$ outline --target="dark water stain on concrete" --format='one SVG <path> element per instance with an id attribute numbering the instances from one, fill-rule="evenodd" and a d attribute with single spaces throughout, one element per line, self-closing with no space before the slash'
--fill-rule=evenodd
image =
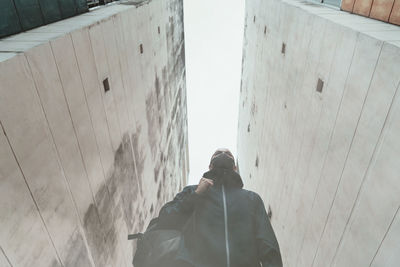
<path id="1" fill-rule="evenodd" d="M 161 197 L 162 186 L 161 183 L 158 185 L 157 196 L 158 201 Z"/>
<path id="2" fill-rule="evenodd" d="M 257 107 L 255 98 L 253 96 L 253 100 L 251 106 L 251 114 L 253 118 L 257 112 Z"/>
<path id="3" fill-rule="evenodd" d="M 163 66 L 162 69 L 162 88 L 163 92 L 164 108 L 164 114 L 167 114 L 168 111 L 167 108 L 170 104 L 170 100 L 168 96 L 169 88 L 169 83 L 168 79 L 167 70 L 166 66 Z"/>
<path id="4" fill-rule="evenodd" d="M 114 165 L 114 171 L 110 179 L 109 187 L 114 199 L 117 198 L 119 203 L 122 208 L 124 212 L 124 219 L 128 229 L 133 229 L 135 207 L 134 205 L 138 199 L 139 190 L 138 189 L 138 181 L 136 178 L 132 148 L 128 134 L 125 134 L 120 145 L 115 154 Z"/>
<path id="5" fill-rule="evenodd" d="M 137 124 L 137 131 L 129 138 L 128 133 L 124 135 L 121 144 L 115 152 L 113 166 L 107 175 L 105 182 L 95 194 L 95 202 L 90 205 L 82 219 L 83 227 L 83 232 L 87 240 L 88 248 L 86 246 L 81 232 L 77 229 L 71 236 L 61 256 L 65 266 L 90 266 L 89 249 L 96 266 L 113 266 L 121 252 L 117 251 L 121 224 L 133 233 L 145 230 L 145 224 L 149 216 L 154 214 L 173 194 L 170 187 L 183 184 L 175 175 L 181 176 L 182 170 L 168 170 L 167 165 L 181 168 L 185 155 L 184 146 L 186 138 L 184 130 L 187 126 L 185 104 L 185 56 L 183 26 L 183 5 L 182 0 L 170 0 L 167 5 L 170 15 L 166 28 L 167 40 L 167 65 L 162 67 L 161 75 L 155 75 L 153 91 L 146 97 L 146 114 L 151 152 L 153 157 L 156 161 L 154 172 L 154 186 L 158 186 L 157 191 L 157 201 L 151 205 L 149 210 L 142 207 L 149 207 L 146 203 L 146 198 L 140 199 L 139 194 L 145 195 L 142 184 L 144 179 L 144 172 L 146 156 L 145 144 L 139 139 L 142 132 L 141 125 Z M 160 138 L 163 124 L 168 123 L 166 133 L 168 142 L 165 153 L 160 153 Z M 147 198 L 147 204 L 155 201 L 151 198 Z M 135 241 L 132 246 L 135 248 Z"/>
<path id="6" fill-rule="evenodd" d="M 153 213 L 154 209 L 154 205 L 152 204 L 150 209 L 150 213 Z"/>
<path id="7" fill-rule="evenodd" d="M 63 262 L 65 267 L 86 266 L 90 266 L 89 253 L 86 246 L 82 236 L 81 233 L 77 227 L 69 239 L 67 245 L 64 252 L 67 252 L 61 257 L 63 258 Z"/>
<path id="8" fill-rule="evenodd" d="M 157 183 L 160 170 L 160 162 L 158 161 L 154 169 L 154 182 L 155 182 Z"/>
<path id="9" fill-rule="evenodd" d="M 91 249 L 91 251 L 95 265 L 98 266 L 105 266 L 109 257 L 110 257 L 109 253 L 109 249 L 107 246 L 105 238 L 105 230 L 102 226 L 99 216 L 97 207 L 92 203 L 89 208 L 85 215 L 84 220 L 84 224 L 85 234 L 87 238 L 88 244 Z"/>
<path id="10" fill-rule="evenodd" d="M 167 128 L 167 139 L 168 141 L 171 131 L 171 122 L 169 122 Z"/>
<path id="11" fill-rule="evenodd" d="M 158 121 L 158 112 L 156 95 L 155 95 L 154 91 L 150 93 L 149 93 L 146 99 L 146 114 L 148 131 L 148 139 L 150 144 L 150 148 L 153 159 L 156 153 L 157 153 L 158 147 L 157 143 L 160 129 Z"/>
<path id="12" fill-rule="evenodd" d="M 135 170 L 132 150 L 130 140 L 128 134 L 125 134 L 120 145 L 115 153 L 113 168 L 105 182 L 95 194 L 95 198 L 96 204 L 92 203 L 86 212 L 83 219 L 83 228 L 92 257 L 96 266 L 110 266 L 114 263 L 119 252 L 117 251 L 118 235 L 119 230 L 116 223 L 122 220 L 129 231 L 133 229 L 139 224 L 137 216 L 139 207 L 137 204 L 139 190 L 135 175 Z M 68 242 L 67 246 L 63 252 L 65 266 L 90 266 L 88 255 L 84 240 L 77 229 Z"/>
<path id="13" fill-rule="evenodd" d="M 158 112 L 161 112 L 161 106 L 162 96 L 160 95 L 161 91 L 161 84 L 158 76 L 156 72 L 155 76 L 154 85 L 156 94 L 157 102 Z"/>
<path id="14" fill-rule="evenodd" d="M 135 133 L 131 137 L 135 160 L 136 162 L 137 176 L 141 192 L 142 190 L 141 179 L 142 179 L 144 167 L 145 158 L 145 154 L 141 151 L 139 141 L 139 137 L 141 133 L 141 126 L 137 124 L 137 128 Z"/>

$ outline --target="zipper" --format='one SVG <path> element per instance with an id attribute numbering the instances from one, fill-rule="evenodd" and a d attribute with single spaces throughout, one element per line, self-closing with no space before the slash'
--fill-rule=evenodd
<path id="1" fill-rule="evenodd" d="M 228 233 L 227 212 L 226 199 L 224 186 L 222 183 L 222 194 L 223 198 L 224 216 L 225 236 L 226 255 L 227 259 L 227 267 L 230 267 L 230 257 L 229 250 Z"/>

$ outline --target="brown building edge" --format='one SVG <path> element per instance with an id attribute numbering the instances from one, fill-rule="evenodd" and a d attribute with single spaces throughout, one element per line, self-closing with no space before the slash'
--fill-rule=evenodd
<path id="1" fill-rule="evenodd" d="M 343 0 L 341 6 L 341 10 L 356 14 L 397 25 L 400 25 L 400 0 Z"/>

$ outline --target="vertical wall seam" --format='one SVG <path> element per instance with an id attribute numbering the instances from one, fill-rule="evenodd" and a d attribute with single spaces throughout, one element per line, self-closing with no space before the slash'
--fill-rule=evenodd
<path id="1" fill-rule="evenodd" d="M 399 206 L 394 214 L 394 215 L 384 235 L 374 255 L 369 265 L 370 266 L 371 266 L 375 259 L 383 243 L 387 236 L 388 232 L 389 232 L 394 221 L 395 220 L 400 209 L 400 206 Z"/>
<path id="2" fill-rule="evenodd" d="M 109 126 L 108 119 L 106 112 L 106 109 L 104 105 L 103 95 L 99 81 L 99 74 L 97 68 L 95 57 L 93 49 L 92 41 L 91 39 L 90 32 L 88 29 L 88 37 L 93 58 L 95 65 L 96 75 L 98 86 L 96 86 L 99 91 L 100 89 L 101 101 L 101 106 L 103 107 L 106 124 L 107 124 L 108 134 L 109 139 L 112 150 L 114 150 L 113 146 L 112 145 L 110 130 Z M 107 190 L 107 192 L 111 200 L 111 195 L 108 187 L 107 178 L 107 173 L 105 169 L 104 164 L 101 165 L 103 166 L 104 180 L 105 186 Z M 103 161 L 101 155 L 100 158 L 101 162 Z M 113 153 L 115 152 L 113 151 L 112 151 Z"/>
<path id="3" fill-rule="evenodd" d="M 115 102 L 115 96 L 114 92 L 115 92 L 115 87 L 114 87 L 113 91 L 110 91 L 112 98 L 112 102 L 114 103 L 117 121 L 118 123 L 119 130 L 121 141 L 122 141 L 123 134 L 122 131 L 121 124 L 118 107 L 117 106 Z M 111 74 L 112 70 L 110 67 L 109 59 L 109 55 L 107 52 L 107 48 L 103 45 L 105 55 L 105 59 L 107 63 L 107 71 L 109 79 L 111 82 L 111 86 L 115 86 L 115 81 L 113 81 L 113 77 L 111 77 Z M 104 45 L 106 42 L 104 38 L 103 24 L 99 24 L 100 30 L 100 32 Z M 102 93 L 103 104 L 105 104 L 104 102 L 105 94 Z M 119 148 L 114 148 L 116 152 L 116 150 Z M 104 94 L 104 98 L 103 96 Z"/>
<path id="4" fill-rule="evenodd" d="M 303 249 L 305 238 L 308 228 L 308 226 L 306 226 L 303 233 L 302 234 L 302 239 L 301 244 L 298 250 L 296 258 L 296 263 L 297 261 L 298 263 L 301 252 Z M 310 163 L 311 156 L 314 152 L 315 140 L 313 140 L 312 145 L 312 147 L 309 160 L 307 167 L 307 176 L 306 174 L 307 177 L 309 172 L 311 161 Z M 328 24 L 326 20 L 324 20 L 323 34 L 322 37 L 323 39 L 327 31 L 327 24 Z M 307 99 L 309 104 L 312 100 L 312 95 L 314 92 L 314 88 L 309 92 L 310 96 Z M 320 124 L 321 112 L 320 112 L 318 121 L 316 126 L 313 127 L 313 131 L 314 133 L 318 126 Z M 321 47 L 319 48 L 318 59 L 320 59 L 323 48 L 322 47 L 322 42 L 324 41 L 321 41 Z M 308 212 L 309 216 L 312 212 L 312 205 Z M 303 182 L 303 187 L 305 182 L 305 177 L 304 176 Z M 318 68 L 320 60 L 318 63 L 317 68 Z M 304 136 L 304 130 L 303 132 L 303 138 Z M 312 113 L 311 109 L 309 112 Z M 314 199 L 316 194 L 315 192 L 314 197 Z"/>
<path id="5" fill-rule="evenodd" d="M 324 227 L 319 239 L 317 249 L 314 255 L 314 257 L 313 264 L 316 257 L 319 247 L 320 242 L 325 231 L 333 206 L 335 202 L 338 190 L 341 183 L 344 171 L 347 165 L 347 161 L 350 154 L 354 139 L 356 135 L 359 123 L 363 113 L 364 108 L 370 89 L 371 85 L 376 69 L 379 60 L 383 45 L 382 45 L 376 62 L 374 70 L 372 74 L 364 100 L 358 119 L 356 125 L 349 148 L 347 152 L 345 160 L 342 169 L 335 191 L 334 196 L 331 201 L 331 202 L 327 217 L 325 219 Z"/>
<path id="6" fill-rule="evenodd" d="M 328 75 L 326 83 L 326 87 L 327 89 L 330 84 L 332 71 L 335 59 L 338 52 L 337 49 L 339 45 L 339 43 L 343 41 L 344 35 L 343 31 L 341 34 L 340 40 L 336 42 L 335 46 L 335 50 L 331 61 Z M 312 214 L 314 210 L 314 207 L 317 195 L 320 187 L 321 181 L 321 174 L 318 180 L 317 187 L 314 196 L 311 208 L 310 214 Z M 321 110 L 320 117 L 318 123 L 318 129 L 321 121 L 321 117 L 323 116 L 324 107 L 327 108 L 323 105 L 321 106 Z M 328 146 L 326 150 L 325 151 L 325 155 L 323 164 L 325 164 L 325 162 L 329 149 L 329 143 Z M 306 235 L 308 231 L 311 225 L 312 224 L 309 224 L 305 233 Z M 314 264 L 315 258 L 316 253 L 315 253 L 313 258 L 312 265 Z M 318 249 L 319 241 L 317 247 L 316 252 Z M 353 53 L 354 55 L 354 51 L 353 49 Z M 349 68 L 350 70 L 350 65 Z M 322 168 L 321 171 L 322 173 Z"/>
<path id="7" fill-rule="evenodd" d="M 60 153 L 54 137 L 54 134 L 52 130 L 50 125 L 49 120 L 43 106 L 43 103 L 41 97 L 39 93 L 38 86 L 36 83 L 35 79 L 33 79 L 33 83 L 35 87 L 37 96 L 38 96 L 40 104 L 40 107 L 44 116 L 47 126 L 47 128 L 51 136 L 52 144 L 52 149 L 54 149 L 56 153 L 58 166 L 64 179 L 63 179 L 70 198 L 74 206 L 75 214 L 76 215 L 78 220 L 78 225 L 76 226 L 80 226 L 81 219 L 78 211 L 76 202 L 74 198 L 71 190 L 71 186 L 67 177 L 65 173 L 64 167 L 61 161 Z M 26 58 L 32 77 L 33 77 L 32 71 L 32 67 L 31 67 L 28 59 Z M 50 48 L 51 50 L 51 47 L 49 43 Z M 51 59 L 54 59 L 54 55 L 53 58 Z M 61 80 L 60 83 L 61 85 Z"/>
<path id="8" fill-rule="evenodd" d="M 109 194 L 107 186 L 105 180 L 106 179 L 105 175 L 104 168 L 100 151 L 97 138 L 96 137 L 96 133 L 94 129 L 92 116 L 93 116 L 91 109 L 89 107 L 87 98 L 87 94 L 85 89 L 85 85 L 83 84 L 83 80 L 81 71 L 79 65 L 78 59 L 76 54 L 76 50 L 73 38 L 72 37 L 70 33 L 70 39 L 71 37 L 72 44 L 74 51 L 74 56 L 77 63 L 77 66 L 79 73 L 81 81 L 85 99 L 86 104 L 88 108 L 89 115 L 91 123 L 91 127 L 93 131 L 95 138 L 96 147 L 99 155 L 99 159 L 101 167 L 102 167 L 103 179 L 102 179 L 106 187 L 107 191 L 108 195 Z M 104 223 L 99 213 L 98 204 L 96 207 L 96 214 L 98 218 L 101 225 Z M 111 255 L 110 249 L 109 246 L 105 246 L 108 251 L 109 255 Z M 96 74 L 96 79 L 98 79 L 97 68 L 95 68 Z M 90 35 L 88 31 L 85 32 L 87 32 L 89 41 L 90 41 Z M 104 238 L 105 240 L 105 236 L 104 234 Z M 99 84 L 98 86 L 95 87 L 99 87 Z M 96 197 L 95 200 L 96 202 Z"/>
<path id="9" fill-rule="evenodd" d="M 334 262 L 340 247 L 343 241 L 344 236 L 349 226 L 350 220 L 352 218 L 354 210 L 356 205 L 359 201 L 359 197 L 366 179 L 368 177 L 371 167 L 372 163 L 376 160 L 377 152 L 380 147 L 380 145 L 383 141 L 386 130 L 386 125 L 391 113 L 393 103 L 398 93 L 398 86 L 393 97 L 389 108 L 386 115 L 385 120 L 380 132 L 377 143 L 376 143 L 367 167 L 357 193 L 356 198 L 353 204 L 349 215 L 347 219 L 346 224 L 340 237 L 338 245 L 336 246 L 334 255 L 331 261 L 330 266 Z M 375 67 L 373 74 L 372 74 L 370 83 L 371 83 L 376 70 L 377 65 L 383 48 L 383 43 L 382 43 L 378 58 Z M 336 198 L 336 195 L 341 179 L 338 184 L 332 204 L 330 210 L 332 209 L 334 202 Z M 367 95 L 368 97 L 369 87 L 368 89 Z M 359 118 L 360 119 L 362 111 Z M 352 148 L 350 147 L 349 151 Z M 355 131 L 357 131 L 357 127 Z"/>
<path id="10" fill-rule="evenodd" d="M 93 192 L 90 183 L 88 179 L 88 175 L 85 163 L 83 157 L 80 144 L 77 136 L 75 126 L 72 117 L 69 105 L 69 103 L 65 94 L 65 89 L 61 79 L 61 77 L 55 56 L 54 55 L 53 47 L 51 42 L 49 42 L 50 49 L 52 58 L 56 66 L 56 69 L 57 73 L 60 83 L 61 89 L 67 109 L 72 128 L 73 128 L 74 135 L 78 148 L 81 161 L 83 167 L 86 175 L 87 182 L 93 198 L 94 203 L 96 203 L 94 199 Z M 70 193 L 73 200 L 74 206 L 75 204 L 76 213 L 78 217 L 81 228 L 84 229 L 83 224 L 84 223 L 79 211 L 78 206 L 74 198 L 71 188 L 69 188 Z M 89 257 L 92 264 L 95 265 L 94 262 L 90 247 L 87 241 L 87 239 L 85 231 L 83 231 L 84 241 L 85 241 L 85 245 L 87 245 Z M 71 187 L 72 186 L 68 183 L 69 187 Z M 61 160 L 60 158 L 60 162 L 62 166 Z M 57 146 L 55 142 L 55 139 L 54 142 L 56 146 Z"/>
<path id="11" fill-rule="evenodd" d="M 12 146 L 8 136 L 5 134 L 8 144 L 12 152 L 14 158 L 17 164 L 22 176 L 25 183 L 27 187 L 33 202 L 35 206 L 43 226 L 44 227 L 47 234 L 48 239 L 49 239 L 52 246 L 56 255 L 56 257 L 61 266 L 65 266 L 64 265 L 56 248 L 53 240 L 48 229 L 45 221 L 41 213 L 37 202 L 34 196 L 24 173 L 21 167 L 15 152 Z M 1 121 L 0 122 L 0 126 L 2 129 L 4 133 L 6 133 L 5 129 Z M 30 68 L 29 71 L 30 73 Z"/>
<path id="12" fill-rule="evenodd" d="M 102 92 L 100 84 L 99 83 L 98 88 L 100 90 L 101 100 L 101 105 L 103 106 L 104 112 L 105 117 L 109 134 L 109 139 L 111 147 L 113 151 L 113 153 L 115 152 L 113 146 L 111 138 L 111 134 L 110 127 L 108 121 L 107 113 L 104 101 L 103 92 Z M 110 192 L 109 185 L 107 181 L 106 172 L 106 171 L 103 164 L 103 168 L 105 183 L 105 187 L 109 196 L 110 200 L 114 202 L 115 201 Z M 91 49 L 95 65 L 96 72 L 97 76 L 97 80 L 99 79 L 99 75 L 98 73 L 96 61 L 93 49 L 93 44 L 91 38 L 89 30 L 88 32 L 88 36 Z M 116 225 L 116 219 L 113 212 L 112 211 L 111 215 L 114 225 Z M 119 133 L 120 132 L 121 134 L 121 131 L 118 112 L 116 115 L 118 120 Z M 102 29 L 101 25 L 99 25 L 100 29 L 100 33 L 104 43 L 104 38 Z M 108 69 L 109 70 L 107 54 L 104 46 Z M 117 247 L 119 243 L 120 245 L 118 238 L 117 239 Z M 117 203 L 115 203 L 115 207 L 119 207 Z M 123 257 L 126 266 L 125 258 L 126 257 Z M 113 97 L 113 101 L 114 99 L 114 95 L 112 95 Z M 122 138 L 122 135 L 119 137 Z M 114 104 L 115 106 L 115 101 Z"/>
<path id="13" fill-rule="evenodd" d="M 123 88 L 123 92 L 126 100 L 127 98 L 128 100 L 126 90 L 128 90 L 124 82 L 122 68 L 121 64 L 120 55 L 118 55 L 118 59 L 120 70 L 122 84 Z M 128 130 L 128 135 L 130 143 L 130 146 L 132 154 L 133 159 L 133 163 L 135 167 L 135 173 L 137 172 L 136 169 L 135 155 L 131 136 L 129 133 L 129 127 Z M 133 124 L 133 121 L 135 121 L 135 117 L 128 116 L 130 115 L 129 111 L 127 103 L 126 102 L 125 108 L 126 106 L 126 111 L 128 118 L 128 122 L 135 126 L 135 132 L 136 130 L 136 125 Z M 137 185 L 139 190 L 139 195 L 142 199 L 142 193 L 140 189 L 139 180 L 137 173 L 135 176 Z M 121 35 L 122 45 L 125 46 L 125 40 L 124 35 L 122 29 L 121 31 Z M 113 18 L 112 20 L 112 24 L 115 25 Z M 116 42 L 117 43 L 117 39 L 114 39 Z M 119 50 L 118 47 L 117 45 L 117 50 Z"/>
<path id="14" fill-rule="evenodd" d="M 102 167 L 103 179 L 104 183 L 106 183 L 105 181 L 106 179 L 105 172 L 103 164 L 100 150 L 97 138 L 96 137 L 96 132 L 93 125 L 93 118 L 92 120 L 93 114 L 89 106 L 87 98 L 87 93 L 85 89 L 85 85 L 84 85 L 81 71 L 79 66 L 78 59 L 76 53 L 76 48 L 72 37 L 70 34 L 70 37 L 72 41 L 72 47 L 73 45 L 75 59 L 77 63 L 77 67 L 79 72 L 80 77 L 85 98 L 85 101 L 87 105 L 92 128 L 95 138 L 96 145 L 99 156 L 100 163 Z M 84 31 L 87 32 L 89 41 L 90 41 L 90 35 L 88 31 Z M 96 77 L 98 80 L 97 68 L 95 68 L 96 73 Z M 99 217 L 101 223 L 101 219 L 99 215 Z M 95 86 L 98 87 L 99 87 L 99 85 Z"/>
<path id="15" fill-rule="evenodd" d="M 281 205 L 283 192 L 287 184 L 288 180 L 287 176 L 289 175 L 289 170 L 284 177 L 284 181 L 279 195 L 278 208 L 278 218 L 282 216 L 281 213 Z M 293 152 L 292 153 L 293 148 L 292 143 L 294 140 L 293 136 L 294 130 L 296 127 L 296 121 L 295 119 L 294 126 L 288 131 L 290 132 L 287 138 L 290 140 L 289 151 L 291 151 L 287 153 L 287 158 L 290 158 L 290 156 Z M 294 61 L 298 60 L 297 56 L 299 55 L 297 54 L 301 54 L 300 49 L 302 49 L 297 46 L 294 47 L 296 48 L 292 51 L 296 51 L 295 52 L 291 58 L 291 63 Z M 305 24 L 302 30 L 303 34 L 306 28 L 306 25 Z M 294 120 L 296 117 L 297 112 L 294 116 Z M 297 82 L 297 75 L 295 81 Z M 263 121 L 263 123 L 265 119 L 264 117 Z M 291 90 L 290 88 L 288 91 Z"/>
<path id="16" fill-rule="evenodd" d="M 392 107 L 395 100 L 398 96 L 400 88 L 400 81 L 397 87 L 396 92 L 392 100 L 392 102 L 389 109 L 383 126 L 380 133 L 377 144 L 376 144 L 371 158 L 369 162 L 368 167 L 365 173 L 361 184 L 357 193 L 356 199 L 353 204 L 350 214 L 347 220 L 345 228 L 342 233 L 338 246 L 336 247 L 335 254 L 331 262 L 331 266 L 332 264 L 338 251 L 340 245 L 341 245 L 343 237 L 346 231 L 356 205 L 359 201 L 359 197 L 364 184 L 369 174 L 371 167 L 371 166 L 376 160 L 377 154 L 381 144 L 383 143 L 384 139 L 387 129 L 386 130 L 386 125 L 392 113 Z"/>
<path id="17" fill-rule="evenodd" d="M 329 138 L 328 147 L 326 154 L 325 154 L 322 166 L 320 170 L 320 176 L 319 180 L 321 179 L 322 173 L 325 167 L 326 162 L 328 153 L 329 153 L 329 150 L 332 140 L 336 125 L 338 117 L 338 115 L 340 111 L 344 95 L 347 87 L 347 83 L 349 74 L 349 70 L 347 73 L 347 74 L 344 87 L 341 98 L 336 114 L 335 121 L 334 121 L 332 130 Z M 353 50 L 353 52 L 351 62 L 349 68 L 350 71 L 352 64 L 357 44 L 356 44 Z M 300 252 L 299 253 L 296 260 L 297 262 Z M 303 238 L 302 245 L 304 241 L 304 235 Z M 303 139 L 304 137 L 304 131 L 303 133 Z M 359 35 L 358 33 L 357 36 Z"/>
<path id="18" fill-rule="evenodd" d="M 84 97 L 84 98 L 88 113 L 90 122 L 90 128 L 92 129 L 94 137 L 95 135 L 95 131 L 93 125 L 93 123 L 89 107 L 84 87 L 82 76 L 77 58 L 76 56 L 75 47 L 71 34 L 68 34 L 68 38 L 70 39 L 72 46 L 74 54 L 74 56 L 78 71 Z M 94 202 L 95 205 L 98 206 L 95 196 L 95 195 L 89 181 L 89 183 L 92 195 Z M 100 160 L 100 154 L 99 150 L 97 146 L 97 142 L 96 141 L 96 146 L 99 158 Z M 88 179 L 89 177 L 85 164 L 84 164 L 87 175 Z M 81 155 L 83 159 L 83 155 L 81 153 Z M 78 144 L 79 146 L 79 142 L 78 140 Z"/>
<path id="19" fill-rule="evenodd" d="M 303 123 L 303 127 L 299 130 L 301 137 L 301 142 L 299 148 L 298 156 L 296 158 L 295 173 L 294 180 L 299 180 L 302 178 L 297 178 L 298 176 L 298 169 L 300 164 L 301 157 L 300 157 L 302 153 L 304 147 L 303 147 L 305 136 L 304 129 L 305 127 Z M 300 91 L 303 86 L 306 69 L 307 68 L 303 68 L 303 72 L 301 76 L 300 77 L 300 86 L 298 87 Z M 309 31 L 311 32 L 307 47 L 307 56 L 310 52 L 310 49 L 312 38 L 314 31 Z M 287 210 L 287 214 L 289 213 L 290 207 L 294 197 L 292 196 L 291 195 L 289 202 L 289 209 Z M 299 183 L 299 187 L 302 187 L 304 181 L 300 181 Z M 312 17 L 312 23 L 315 23 L 315 17 Z M 296 119 L 298 116 L 298 110 L 296 110 Z M 309 58 L 308 56 L 307 59 Z"/>
<path id="20" fill-rule="evenodd" d="M 121 145 L 123 141 L 123 137 L 124 133 L 122 131 L 121 123 L 120 112 L 117 105 L 115 100 L 116 96 L 114 93 L 116 89 L 114 88 L 115 89 L 111 92 L 112 96 L 113 103 L 114 103 L 117 120 L 118 123 L 120 136 L 119 135 Z M 108 72 L 111 82 L 111 86 L 115 86 L 116 81 L 117 77 L 111 77 L 111 72 L 113 71 L 110 66 L 109 57 L 110 56 L 111 56 L 108 52 L 107 48 L 104 46 L 104 50 L 108 68 Z M 104 25 L 102 24 L 98 26 L 100 27 L 100 30 L 101 35 L 102 37 L 104 45 L 106 43 L 106 42 L 104 38 Z M 125 218 L 126 221 L 128 221 L 128 218 L 126 213 L 126 209 L 123 207 L 121 207 L 122 213 Z M 122 251 L 122 252 L 125 256 L 123 259 L 125 263 L 125 265 L 127 265 L 126 261 L 126 251 Z M 108 22 L 113 23 L 112 18 L 109 18 Z M 123 203 L 125 202 L 123 196 L 121 196 L 121 200 Z M 117 55 L 119 61 L 118 51 L 118 47 L 114 47 L 117 49 Z M 121 76 L 122 87 L 123 85 L 123 81 Z M 116 207 L 120 205 L 116 202 Z M 115 151 L 119 149 L 114 147 Z M 113 83 L 113 78 L 115 78 L 114 82 Z M 111 193 L 110 196 L 113 200 Z M 104 103 L 104 97 L 103 99 L 103 105 Z M 114 31 L 112 35 L 114 36 Z M 128 230 L 128 224 L 127 226 L 126 224 L 127 228 Z M 119 241 L 118 239 L 117 237 L 117 241 Z M 117 45 L 116 42 L 115 45 Z M 124 90 L 123 87 L 122 90 Z"/>
<path id="21" fill-rule="evenodd" d="M 0 244 L 0 249 L 1 253 L 5 256 L 4 257 L 7 261 L 10 267 L 14 267 L 13 266 L 10 260 L 6 254 L 4 250 Z M 2 128 L 4 127 L 2 126 L 1 126 Z"/>

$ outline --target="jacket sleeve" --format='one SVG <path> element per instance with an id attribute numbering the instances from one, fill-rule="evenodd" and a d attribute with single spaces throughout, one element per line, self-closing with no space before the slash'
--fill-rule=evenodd
<path id="1" fill-rule="evenodd" d="M 263 267 L 279 267 L 283 266 L 280 251 L 279 245 L 274 232 L 261 197 L 257 194 L 255 201 L 255 231 L 259 261 L 261 262 Z"/>
<path id="2" fill-rule="evenodd" d="M 166 229 L 180 229 L 187 220 L 191 214 L 194 208 L 195 203 L 201 199 L 201 196 L 195 192 L 196 186 L 186 186 L 183 190 L 176 195 L 173 200 L 166 203 L 161 209 L 158 216 L 159 222 L 160 227 Z"/>

